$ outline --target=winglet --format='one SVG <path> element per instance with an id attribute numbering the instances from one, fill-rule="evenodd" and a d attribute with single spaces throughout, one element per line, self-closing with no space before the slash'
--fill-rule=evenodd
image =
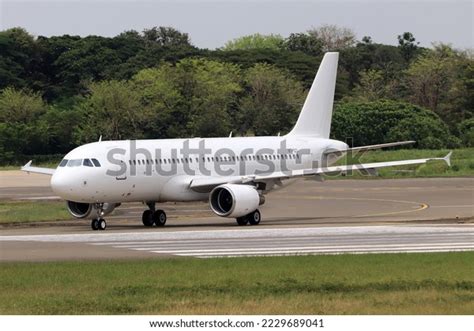
<path id="1" fill-rule="evenodd" d="M 32 160 L 31 160 L 21 168 L 22 170 L 30 166 L 31 166 L 32 162 Z"/>
<path id="2" fill-rule="evenodd" d="M 451 163 L 450 158 L 452 154 L 452 151 L 450 151 L 446 156 L 442 158 L 446 163 L 449 167 L 451 167 Z"/>

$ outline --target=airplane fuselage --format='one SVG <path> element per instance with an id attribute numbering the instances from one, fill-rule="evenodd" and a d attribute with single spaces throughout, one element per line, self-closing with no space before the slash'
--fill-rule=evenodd
<path id="1" fill-rule="evenodd" d="M 208 192 L 199 192 L 190 188 L 190 183 L 194 178 L 245 176 L 310 168 L 333 163 L 335 159 L 325 160 L 322 156 L 323 152 L 331 149 L 342 150 L 347 148 L 346 144 L 336 140 L 308 137 L 283 137 L 192 138 L 188 139 L 173 139 L 102 141 L 83 145 L 68 153 L 51 178 L 51 185 L 54 192 L 66 200 L 88 203 L 109 202 L 156 201 L 187 201 L 208 200 Z M 263 188 L 264 192 L 270 191 L 275 186 L 270 184 Z"/>

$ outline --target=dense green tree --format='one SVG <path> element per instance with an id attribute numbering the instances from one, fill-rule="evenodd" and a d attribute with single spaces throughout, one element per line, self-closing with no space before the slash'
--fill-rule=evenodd
<path id="1" fill-rule="evenodd" d="M 188 114 L 184 108 L 184 101 L 179 86 L 178 78 L 179 76 L 176 71 L 176 67 L 168 63 L 163 62 L 159 67 L 141 70 L 133 77 L 131 82 L 133 88 L 140 97 L 140 104 L 145 108 L 149 110 L 149 116 L 144 126 L 147 138 L 169 138 L 182 136 L 183 133 L 187 133 L 186 128 L 189 118 Z"/>
<path id="2" fill-rule="evenodd" d="M 39 94 L 26 90 L 18 90 L 11 88 L 6 88 L 0 94 L 0 140 L 5 157 L 9 158 L 25 154 L 44 153 L 48 152 L 48 124 L 40 117 L 47 112 L 47 105 L 44 103 Z"/>
<path id="3" fill-rule="evenodd" d="M 43 87 L 42 80 L 42 75 L 40 71 L 41 56 L 34 37 L 22 28 L 13 28 L 4 31 L 0 31 L 0 89 L 10 86 L 14 86 L 20 88 L 28 88 L 38 90 Z"/>
<path id="4" fill-rule="evenodd" d="M 185 59 L 173 66 L 164 63 L 157 68 L 144 70 L 138 73 L 133 80 L 135 88 L 140 91 L 142 104 L 150 109 L 151 113 L 149 134 L 153 134 L 155 138 L 160 137 L 195 136 L 201 136 L 206 137 L 227 135 L 231 128 L 231 114 L 236 111 L 237 95 L 241 91 L 240 80 L 240 70 L 236 65 L 201 59 Z"/>
<path id="5" fill-rule="evenodd" d="M 419 42 L 416 42 L 416 40 L 412 33 L 408 32 L 404 32 L 402 35 L 398 35 L 398 37 L 397 37 L 400 50 L 403 57 L 407 62 L 409 62 L 414 58 L 418 51 L 420 49 L 418 48 Z"/>
<path id="6" fill-rule="evenodd" d="M 470 118 L 459 123 L 458 128 L 463 145 L 469 147 L 474 147 L 474 118 Z"/>
<path id="7" fill-rule="evenodd" d="M 154 27 L 150 29 L 145 29 L 143 32 L 143 39 L 154 44 L 156 44 L 161 47 L 167 48 L 180 47 L 192 47 L 189 37 L 187 33 L 183 33 L 171 27 L 161 27 Z"/>
<path id="8" fill-rule="evenodd" d="M 264 35 L 258 33 L 250 35 L 243 36 L 227 42 L 223 48 L 223 50 L 230 51 L 237 50 L 264 49 L 279 50 L 283 48 L 284 42 L 284 38 L 277 34 Z"/>
<path id="9" fill-rule="evenodd" d="M 300 51 L 307 54 L 316 56 L 320 56 L 323 52 L 323 45 L 322 41 L 313 35 L 306 33 L 291 33 L 289 37 L 285 41 L 284 47 L 290 51 Z"/>
<path id="10" fill-rule="evenodd" d="M 257 64 L 246 71 L 244 80 L 246 88 L 246 93 L 241 102 L 241 112 L 239 113 L 240 123 L 239 131 L 243 134 L 268 135 L 274 135 L 281 131 L 286 132 L 290 130 L 295 121 L 302 106 L 304 95 L 302 85 L 287 73 L 273 66 L 266 64 Z"/>
<path id="11" fill-rule="evenodd" d="M 360 74 L 371 69 L 380 71 L 384 78 L 384 80 L 388 80 L 398 78 L 402 70 L 406 68 L 406 64 L 397 47 L 374 43 L 360 42 L 354 47 L 344 49 L 340 53 L 340 67 L 346 71 L 348 75 L 348 82 L 350 90 L 360 83 Z"/>
<path id="12" fill-rule="evenodd" d="M 294 33 L 285 39 L 278 35 L 254 35 L 237 38 L 221 50 L 198 49 L 192 45 L 188 35 L 172 28 L 156 27 L 140 32 L 126 31 L 112 38 L 96 36 L 81 37 L 73 36 L 34 37 L 21 27 L 0 31 L 0 153 L 4 163 L 6 159 L 23 158 L 23 154 L 64 153 L 79 143 L 96 140 L 101 133 L 107 138 L 154 138 L 196 136 L 225 136 L 232 130 L 241 134 L 273 134 L 290 129 L 303 102 L 304 91 L 309 89 L 325 50 L 339 50 L 340 54 L 335 98 L 341 108 L 356 109 L 334 117 L 336 137 L 344 139 L 345 131 L 361 140 L 358 144 L 413 138 L 418 140 L 420 146 L 456 145 L 457 140 L 447 133 L 439 118 L 449 125 L 450 131 L 466 145 L 472 145 L 472 121 L 474 110 L 474 63 L 471 51 L 458 51 L 448 45 L 438 44 L 429 49 L 420 47 L 411 33 L 400 34 L 398 47 L 375 43 L 369 36 L 356 43 L 352 32 L 336 26 L 324 26 L 302 33 Z M 422 108 L 407 104 L 388 102 L 381 99 L 403 100 L 416 104 Z M 376 122 L 379 115 L 389 126 Z M 363 116 L 369 116 L 368 125 L 364 125 Z M 359 129 L 351 124 L 353 120 L 360 125 Z M 373 107 L 382 107 L 379 113 Z"/>
<path id="13" fill-rule="evenodd" d="M 325 24 L 315 28 L 308 30 L 308 34 L 321 42 L 323 52 L 332 51 L 336 51 L 348 48 L 354 45 L 356 41 L 356 37 L 354 33 L 351 29 L 334 25 L 329 24 Z"/>
<path id="14" fill-rule="evenodd" d="M 333 138 L 341 140 L 352 139 L 353 143 L 358 146 L 406 140 L 416 140 L 416 147 L 425 148 L 434 148 L 453 147 L 458 144 L 458 140 L 450 134 L 448 128 L 435 113 L 411 104 L 393 101 L 384 100 L 373 102 L 360 102 L 340 103 L 336 105 L 333 117 L 331 135 Z"/>
<path id="15" fill-rule="evenodd" d="M 390 98 L 393 92 L 395 82 L 391 81 L 388 81 L 381 70 L 370 69 L 360 73 L 360 81 L 353 90 L 355 99 L 363 101 L 375 101 L 386 98 Z"/>
<path id="16" fill-rule="evenodd" d="M 89 94 L 78 107 L 78 111 L 81 121 L 78 125 L 75 137 L 77 143 L 85 143 L 97 140 L 101 135 L 105 139 L 115 140 L 120 139 L 137 139 L 143 137 L 143 133 L 142 126 L 146 121 L 148 117 L 146 111 L 141 107 L 138 94 L 133 90 L 128 82 L 112 80 L 89 84 Z"/>
<path id="17" fill-rule="evenodd" d="M 459 122 L 472 117 L 474 111 L 472 106 L 472 100 L 473 60 L 468 58 L 466 55 L 454 50 L 449 46 L 441 44 L 436 46 L 433 50 L 428 50 L 414 61 L 412 63 L 406 72 L 405 78 L 409 94 L 409 100 L 419 105 L 430 109 L 435 112 L 454 129 Z"/>

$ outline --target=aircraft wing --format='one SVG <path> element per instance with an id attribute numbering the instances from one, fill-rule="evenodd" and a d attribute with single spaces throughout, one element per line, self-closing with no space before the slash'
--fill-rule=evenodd
<path id="1" fill-rule="evenodd" d="M 332 166 L 328 167 L 303 169 L 288 171 L 282 171 L 266 174 L 242 176 L 216 177 L 202 177 L 192 180 L 190 184 L 190 188 L 196 191 L 203 192 L 209 191 L 213 188 L 220 185 L 232 183 L 237 184 L 243 184 L 251 182 L 264 182 L 274 180 L 281 180 L 300 177 L 318 176 L 318 175 L 359 170 L 364 170 L 370 172 L 376 169 L 386 167 L 407 165 L 422 164 L 426 163 L 429 161 L 441 160 L 445 162 L 450 166 L 450 159 L 452 152 L 450 152 L 444 157 L 429 158 L 406 160 L 369 163 L 349 165 Z"/>
<path id="2" fill-rule="evenodd" d="M 21 166 L 21 170 L 30 173 L 35 173 L 49 175 L 53 175 L 56 169 L 48 168 L 35 167 L 31 166 L 32 162 L 32 160 L 29 161 L 29 162 L 22 167 Z"/>

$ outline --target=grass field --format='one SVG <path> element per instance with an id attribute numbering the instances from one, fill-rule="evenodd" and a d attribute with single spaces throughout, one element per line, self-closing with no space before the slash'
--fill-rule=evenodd
<path id="1" fill-rule="evenodd" d="M 126 261 L 31 263 L 2 263 L 0 270 L 0 314 L 7 314 L 474 314 L 474 252 L 455 253 L 396 254 L 236 258 L 206 260 L 185 258 L 155 259 L 135 261 Z"/>
<path id="2" fill-rule="evenodd" d="M 0 224 L 9 223 L 17 223 L 41 221 L 50 221 L 71 219 L 71 216 L 68 212 L 64 201 L 23 201 L 19 202 L 7 201 L 0 201 Z"/>

